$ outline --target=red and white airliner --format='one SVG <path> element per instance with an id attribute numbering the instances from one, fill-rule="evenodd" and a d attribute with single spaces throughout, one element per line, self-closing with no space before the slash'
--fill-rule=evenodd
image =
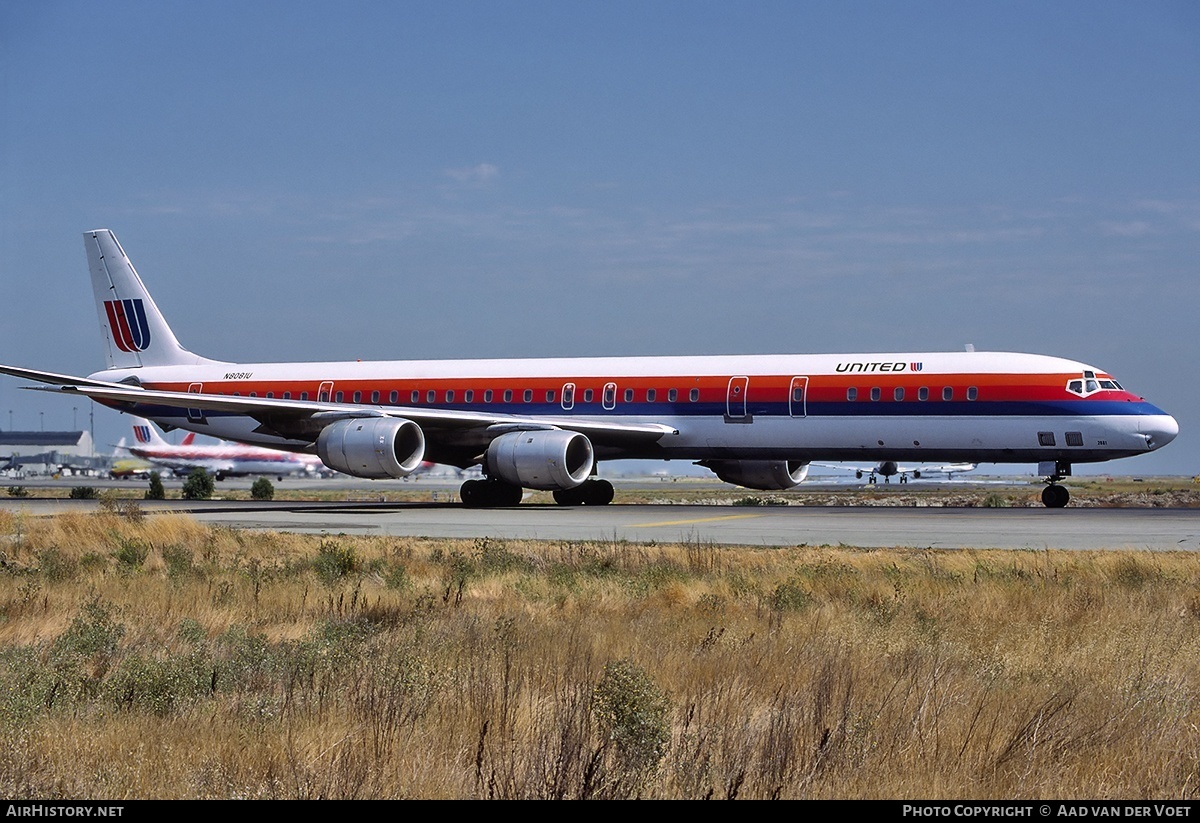
<path id="1" fill-rule="evenodd" d="M 524 488 L 553 491 L 556 502 L 569 505 L 609 503 L 614 488 L 597 473 L 598 461 L 625 459 L 689 460 L 708 468 L 725 481 L 753 489 L 783 490 L 801 483 L 811 461 L 871 461 L 1036 463 L 1047 484 L 1042 496 L 1047 507 L 1064 507 L 1070 496 L 1061 482 L 1075 465 L 1145 454 L 1170 443 L 1179 432 L 1176 420 L 1091 364 L 1036 354 L 981 352 L 567 358 L 423 361 L 236 363 L 215 361 L 192 353 L 178 342 L 114 234 L 104 229 L 85 232 L 84 239 L 106 350 L 107 368 L 86 378 L 1 365 L 0 372 L 41 383 L 43 390 L 86 396 L 107 406 L 154 420 L 165 429 L 181 428 L 243 443 L 314 454 L 330 469 L 363 478 L 403 478 L 429 461 L 460 467 L 481 466 L 485 479 L 464 482 L 459 495 L 468 507 L 518 504 Z"/>
<path id="2" fill-rule="evenodd" d="M 327 470 L 316 454 L 307 454 L 236 443 L 200 444 L 194 442 L 195 433 L 189 433 L 180 444 L 171 444 L 161 437 L 151 422 L 135 416 L 131 421 L 134 444 L 123 448 L 131 454 L 178 474 L 185 474 L 198 467 L 219 479 L 259 475 L 272 475 L 281 480 L 288 475 L 315 475 Z"/>

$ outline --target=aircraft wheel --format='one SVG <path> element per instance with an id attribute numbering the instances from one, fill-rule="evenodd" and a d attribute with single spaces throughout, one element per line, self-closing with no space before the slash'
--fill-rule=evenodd
<path id="1" fill-rule="evenodd" d="M 557 505 L 567 506 L 576 506 L 584 504 L 583 486 L 580 486 L 572 488 L 555 490 L 552 495 Z"/>
<path id="2" fill-rule="evenodd" d="M 610 482 L 606 480 L 593 480 L 584 484 L 586 491 L 584 501 L 586 505 L 606 505 L 612 502 L 615 494 L 614 488 Z"/>
<path id="3" fill-rule="evenodd" d="M 488 506 L 518 506 L 523 498 L 523 487 L 498 481 L 489 481 L 488 498 Z"/>
<path id="4" fill-rule="evenodd" d="M 482 498 L 483 496 L 479 488 L 482 481 L 474 480 L 467 480 L 461 485 L 459 495 L 464 506 L 469 507 L 478 507 L 483 505 Z"/>
<path id="5" fill-rule="evenodd" d="M 1070 497 L 1069 490 L 1060 485 L 1054 484 L 1050 484 L 1043 489 L 1042 495 L 1042 501 L 1046 507 L 1053 508 L 1058 508 L 1065 507 L 1069 501 Z"/>

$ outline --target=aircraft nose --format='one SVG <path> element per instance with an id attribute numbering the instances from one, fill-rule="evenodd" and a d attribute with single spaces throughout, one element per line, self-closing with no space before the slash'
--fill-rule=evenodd
<path id="1" fill-rule="evenodd" d="M 1140 432 L 1145 438 L 1149 449 L 1153 450 L 1163 447 L 1175 439 L 1179 432 L 1178 422 L 1171 415 L 1165 414 L 1147 416 L 1142 419 L 1139 428 Z"/>

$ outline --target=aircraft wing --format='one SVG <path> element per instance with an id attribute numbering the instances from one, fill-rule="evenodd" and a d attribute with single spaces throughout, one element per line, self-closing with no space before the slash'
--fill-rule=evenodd
<path id="1" fill-rule="evenodd" d="M 932 474 L 950 474 L 968 472 L 974 470 L 978 464 L 974 463 L 956 463 L 958 464 L 937 465 L 920 465 L 909 467 L 900 467 L 899 473 L 915 473 L 919 472 L 921 475 Z"/>
<path id="2" fill-rule="evenodd" d="M 599 444 L 618 444 L 641 440 L 656 440 L 665 435 L 679 433 L 674 427 L 656 423 L 627 423 L 562 416 L 527 416 L 409 406 L 387 406 L 306 401 L 153 390 L 122 384 L 0 365 L 0 372 L 50 385 L 26 388 L 79 395 L 118 407 L 126 404 L 131 412 L 135 405 L 157 405 L 177 409 L 193 409 L 242 413 L 256 419 L 262 424 L 261 431 L 297 440 L 314 441 L 324 425 L 339 419 L 369 417 L 392 417 L 412 420 L 427 430 L 480 429 L 494 436 L 510 431 L 544 429 L 562 429 L 584 433 Z"/>

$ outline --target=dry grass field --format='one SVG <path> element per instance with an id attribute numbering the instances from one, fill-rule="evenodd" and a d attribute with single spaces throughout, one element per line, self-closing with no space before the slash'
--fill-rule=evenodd
<path id="1" fill-rule="evenodd" d="M 146 515 L 134 501 L 110 500 L 96 513 L 37 518 L 0 512 L 0 795 L 14 799 L 294 798 L 589 798 L 1192 799 L 1200 786 L 1200 557 L 1187 553 L 854 550 L 846 547 L 726 548 L 700 544 L 552 543 L 307 536 L 208 528 L 182 515 Z"/>

